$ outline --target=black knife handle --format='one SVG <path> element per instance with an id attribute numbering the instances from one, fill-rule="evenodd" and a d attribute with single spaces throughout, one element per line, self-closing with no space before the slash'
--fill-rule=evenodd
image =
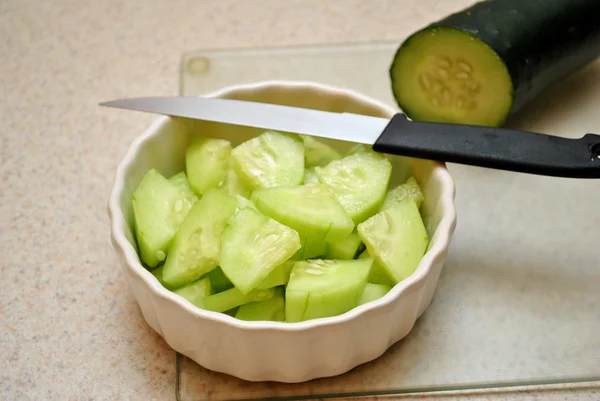
<path id="1" fill-rule="evenodd" d="M 378 152 L 439 161 L 503 170 L 548 176 L 578 178 L 600 178 L 600 135 L 588 134 L 578 139 L 572 139 L 530 132 L 480 126 L 409 121 L 404 114 L 400 113 L 394 116 L 372 148 Z"/>

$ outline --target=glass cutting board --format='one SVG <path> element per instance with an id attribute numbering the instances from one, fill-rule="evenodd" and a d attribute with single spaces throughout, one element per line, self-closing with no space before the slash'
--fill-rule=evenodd
<path id="1" fill-rule="evenodd" d="M 250 383 L 225 375 L 208 371 L 182 355 L 177 358 L 177 395 L 183 401 L 250 399 L 295 399 L 360 395 L 370 395 L 600 380 L 600 184 L 600 180 L 591 181 L 542 177 L 449 164 L 449 168 L 456 182 L 458 225 L 433 302 L 408 336 L 392 347 L 381 357 L 340 376 L 298 384 Z M 184 54 L 181 61 L 181 95 L 199 95 L 227 85 L 276 79 L 313 81 L 354 89 L 394 106 L 387 70 L 397 45 L 393 43 L 364 43 L 332 46 L 218 51 L 195 51 Z M 600 133 L 600 62 L 596 62 L 547 91 L 506 125 L 566 137 L 579 137 L 588 132 Z"/>

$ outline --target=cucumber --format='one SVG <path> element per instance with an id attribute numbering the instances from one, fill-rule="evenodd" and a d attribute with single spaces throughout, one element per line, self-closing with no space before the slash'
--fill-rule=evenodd
<path id="1" fill-rule="evenodd" d="M 233 163 L 235 170 L 242 184 L 251 190 L 259 188 L 265 188 L 298 185 L 302 183 L 304 176 L 304 146 L 299 136 L 294 134 L 283 134 L 271 131 L 267 131 L 259 136 L 251 139 L 239 145 L 232 150 Z"/>
<path id="2" fill-rule="evenodd" d="M 170 245 L 181 223 L 189 211 L 191 206 L 186 197 L 179 187 L 170 182 L 155 169 L 150 169 L 145 175 L 133 194 L 132 201 L 136 236 L 142 262 L 151 268 L 156 266 L 165 259 Z"/>
<path id="3" fill-rule="evenodd" d="M 188 210 L 198 199 L 198 197 L 192 189 L 189 184 L 186 173 L 182 171 L 182 172 L 176 174 L 169 178 L 169 181 L 180 189 L 180 190 L 185 196 L 186 201 L 189 202 Z"/>
<path id="4" fill-rule="evenodd" d="M 223 232 L 220 265 L 224 273 L 229 279 L 243 294 L 247 294 L 265 280 L 271 271 L 291 257 L 301 246 L 298 233 L 290 228 L 264 215 L 252 208 L 247 207 L 238 211 L 231 219 Z"/>
<path id="5" fill-rule="evenodd" d="M 393 94 L 400 108 L 413 120 L 493 126 L 499 126 L 550 85 L 574 72 L 600 56 L 600 2 L 596 0 L 490 0 L 477 3 L 470 7 L 455 13 L 414 33 L 399 46 L 390 69 Z"/>
<path id="6" fill-rule="evenodd" d="M 424 196 L 415 178 L 411 176 L 406 182 L 389 191 L 386 197 L 382 206 L 382 211 L 392 206 L 396 203 L 403 201 L 407 199 L 411 200 L 415 202 L 419 209 L 424 199 Z"/>
<path id="7" fill-rule="evenodd" d="M 336 150 L 330 146 L 309 135 L 301 135 L 304 144 L 305 152 L 305 167 L 326 166 L 329 162 L 342 158 L 341 154 Z"/>
<path id="8" fill-rule="evenodd" d="M 330 189 L 322 184 L 310 186 L 303 185 L 291 187 L 258 189 L 253 192 L 251 199 L 260 212 L 295 230 L 304 238 L 314 238 L 323 241 L 330 241 L 345 238 L 354 230 L 354 223 Z"/>
<path id="9" fill-rule="evenodd" d="M 241 196 L 246 198 L 250 198 L 251 191 L 247 188 L 244 185 L 240 180 L 234 168 L 233 163 L 233 159 L 231 156 L 229 159 L 227 172 L 224 181 L 220 187 L 224 189 L 227 193 L 233 196 Z"/>
<path id="10" fill-rule="evenodd" d="M 200 200 L 195 203 L 183 222 L 170 248 L 163 270 L 163 280 L 170 285 L 175 287 L 183 285 L 196 280 L 217 267 L 221 248 L 221 236 L 228 220 L 236 212 L 237 200 L 223 191 L 214 189 L 206 193 Z"/>
<path id="11" fill-rule="evenodd" d="M 293 267 L 294 261 L 287 261 L 275 267 L 267 277 L 257 287 L 257 289 L 266 289 L 280 286 L 287 285 Z"/>
<path id="12" fill-rule="evenodd" d="M 285 321 L 285 311 L 284 288 L 282 287 L 275 288 L 273 297 L 264 301 L 251 302 L 240 306 L 235 316 L 237 319 L 251 321 Z"/>
<path id="13" fill-rule="evenodd" d="M 207 278 L 202 278 L 173 291 L 175 293 L 179 295 L 187 300 L 195 306 L 202 307 L 202 300 L 208 296 L 212 295 L 211 281 Z"/>
<path id="14" fill-rule="evenodd" d="M 390 275 L 388 275 L 387 270 L 384 268 L 374 259 L 369 275 L 368 279 L 368 283 L 375 284 L 379 284 L 391 286 L 395 285 L 395 279 L 390 278 Z M 367 258 L 371 257 L 366 249 L 360 254 L 359 259 Z"/>
<path id="15" fill-rule="evenodd" d="M 285 303 L 285 314 L 287 322 L 297 322 L 324 317 L 336 316 L 346 312 L 356 307 L 364 290 L 373 260 L 369 258 L 345 261 L 322 260 L 300 261 L 295 262 L 286 290 Z"/>
<path id="16" fill-rule="evenodd" d="M 227 290 L 234 287 L 233 283 L 227 278 L 220 267 L 217 267 L 209 272 L 205 277 L 210 280 L 211 286 L 214 292 L 217 293 Z"/>
<path id="17" fill-rule="evenodd" d="M 382 211 L 359 225 L 357 229 L 359 237 L 365 244 L 369 254 L 381 265 L 394 285 L 412 274 L 416 269 L 427 247 L 429 240 L 428 235 L 415 202 L 407 201 L 397 203 L 388 209 Z"/>
<path id="18" fill-rule="evenodd" d="M 388 159 L 382 154 L 370 151 L 356 153 L 330 163 L 324 167 L 315 167 L 320 182 L 329 186 L 346 212 L 352 219 L 357 224 L 367 219 L 379 211 L 387 191 L 390 179 L 392 167 Z"/>
<path id="19" fill-rule="evenodd" d="M 227 140 L 195 136 L 191 140 L 186 150 L 186 169 L 190 186 L 199 195 L 203 195 L 211 189 L 219 187 L 225 179 L 227 172 L 230 154 L 232 150 L 231 143 Z"/>
<path id="20" fill-rule="evenodd" d="M 362 243 L 356 232 L 354 232 L 349 235 L 343 239 L 327 243 L 327 250 L 324 256 L 328 259 L 332 259 L 345 260 L 354 259 L 357 255 L 362 244 Z"/>
<path id="21" fill-rule="evenodd" d="M 304 181 L 304 185 L 312 185 L 319 184 L 319 179 L 317 174 L 314 168 L 307 168 L 306 170 L 305 168 Z"/>
<path id="22" fill-rule="evenodd" d="M 203 309 L 218 312 L 223 312 L 228 311 L 246 303 L 267 300 L 273 297 L 275 290 L 273 289 L 259 290 L 253 290 L 246 294 L 244 294 L 234 287 L 228 290 L 206 297 L 201 301 L 199 306 Z"/>
<path id="23" fill-rule="evenodd" d="M 359 305 L 365 304 L 372 301 L 376 300 L 382 297 L 391 290 L 391 286 L 388 285 L 367 283 L 359 301 Z"/>

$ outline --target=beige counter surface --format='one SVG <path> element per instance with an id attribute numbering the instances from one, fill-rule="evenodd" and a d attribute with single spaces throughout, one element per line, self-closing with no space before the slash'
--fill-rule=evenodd
<path id="1" fill-rule="evenodd" d="M 148 327 L 124 281 L 109 239 L 106 203 L 115 168 L 131 140 L 149 124 L 153 116 L 98 108 L 97 102 L 120 97 L 177 93 L 179 57 L 183 51 L 199 48 L 240 47 L 387 40 L 405 37 L 411 30 L 470 1 L 412 0 L 312 0 L 308 1 L 274 0 L 142 0 L 138 1 L 112 0 L 87 2 L 72 0 L 0 0 L 0 400 L 175 400 L 175 353 Z M 575 398 L 600 399 L 598 387 L 585 387 L 580 389 L 507 393 L 500 399 L 560 399 Z M 469 395 L 475 399 L 489 397 L 480 393 Z"/>

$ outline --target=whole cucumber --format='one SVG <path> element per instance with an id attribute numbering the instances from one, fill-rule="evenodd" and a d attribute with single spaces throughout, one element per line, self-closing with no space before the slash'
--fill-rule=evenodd
<path id="1" fill-rule="evenodd" d="M 393 94 L 399 105 L 408 116 L 415 120 L 497 126 L 502 125 L 510 114 L 515 113 L 547 87 L 585 66 L 600 55 L 600 0 L 487 0 L 455 13 L 416 32 L 403 42 L 396 53 L 390 71 Z"/>

